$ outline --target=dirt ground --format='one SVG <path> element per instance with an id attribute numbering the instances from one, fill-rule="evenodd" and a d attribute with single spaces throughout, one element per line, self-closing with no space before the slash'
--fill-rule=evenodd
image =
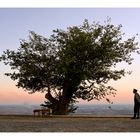
<path id="1" fill-rule="evenodd" d="M 82 117 L 83 116 L 73 117 L 65 117 L 55 116 L 42 118 L 42 117 L 25 116 L 13 115 L 8 115 L 4 116 L 0 116 L 0 132 L 140 132 L 140 119 L 136 119 L 134 120 L 130 119 L 130 117 L 90 117 L 86 116 Z"/>

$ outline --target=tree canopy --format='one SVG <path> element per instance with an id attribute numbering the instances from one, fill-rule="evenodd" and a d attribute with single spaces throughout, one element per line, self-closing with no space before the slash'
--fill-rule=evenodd
<path id="1" fill-rule="evenodd" d="M 77 99 L 81 99 L 90 101 L 94 99 L 99 100 L 111 94 L 115 94 L 115 89 L 107 84 L 109 80 L 117 80 L 123 77 L 128 72 L 124 69 L 119 70 L 115 68 L 117 64 L 122 62 L 126 62 L 127 64 L 131 64 L 133 59 L 131 55 L 133 53 L 137 53 L 139 48 L 134 36 L 125 40 L 123 39 L 124 33 L 121 32 L 122 25 L 114 26 L 110 21 L 106 21 L 103 25 L 95 22 L 89 24 L 88 20 L 85 20 L 82 25 L 78 26 L 68 27 L 66 31 L 59 29 L 54 30 L 52 35 L 47 38 L 30 31 L 28 40 L 21 40 L 19 50 L 6 50 L 1 57 L 1 59 L 5 64 L 10 66 L 13 71 L 5 74 L 13 80 L 17 80 L 17 87 L 21 87 L 32 93 L 37 91 L 46 93 L 45 98 L 56 107 L 56 114 L 67 114 L 69 104 Z"/>

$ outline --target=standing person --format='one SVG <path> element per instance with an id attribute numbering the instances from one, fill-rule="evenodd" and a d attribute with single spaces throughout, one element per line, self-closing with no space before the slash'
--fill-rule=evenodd
<path id="1" fill-rule="evenodd" d="M 133 89 L 134 97 L 134 117 L 133 115 L 132 119 L 139 119 L 139 115 L 140 101 L 140 96 L 137 92 L 137 89 Z"/>

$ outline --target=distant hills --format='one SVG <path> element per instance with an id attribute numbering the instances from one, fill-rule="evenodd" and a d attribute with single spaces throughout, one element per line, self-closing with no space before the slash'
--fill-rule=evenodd
<path id="1" fill-rule="evenodd" d="M 132 115 L 133 113 L 133 105 L 124 104 L 124 105 L 119 104 L 117 105 L 105 105 L 107 104 L 103 105 L 93 105 L 95 104 L 89 105 L 84 105 L 80 104 L 82 105 L 78 105 L 78 109 L 77 110 L 73 115 L 75 114 L 76 115 L 87 115 L 85 114 L 90 115 L 101 115 L 105 116 L 110 115 Z M 17 114 L 22 115 L 20 114 L 27 115 L 31 115 L 33 114 L 33 110 L 35 109 L 39 109 L 41 107 L 38 105 L 30 105 L 26 104 L 28 105 L 0 105 L 0 115 L 6 115 L 10 114 L 8 115 L 14 114 L 19 115 Z"/>

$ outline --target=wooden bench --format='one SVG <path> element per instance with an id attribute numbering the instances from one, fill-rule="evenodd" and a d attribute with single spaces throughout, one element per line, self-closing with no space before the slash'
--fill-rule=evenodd
<path id="1" fill-rule="evenodd" d="M 34 116 L 43 116 L 41 117 L 50 116 L 52 113 L 52 109 L 48 108 L 49 109 L 37 109 L 33 110 Z"/>

